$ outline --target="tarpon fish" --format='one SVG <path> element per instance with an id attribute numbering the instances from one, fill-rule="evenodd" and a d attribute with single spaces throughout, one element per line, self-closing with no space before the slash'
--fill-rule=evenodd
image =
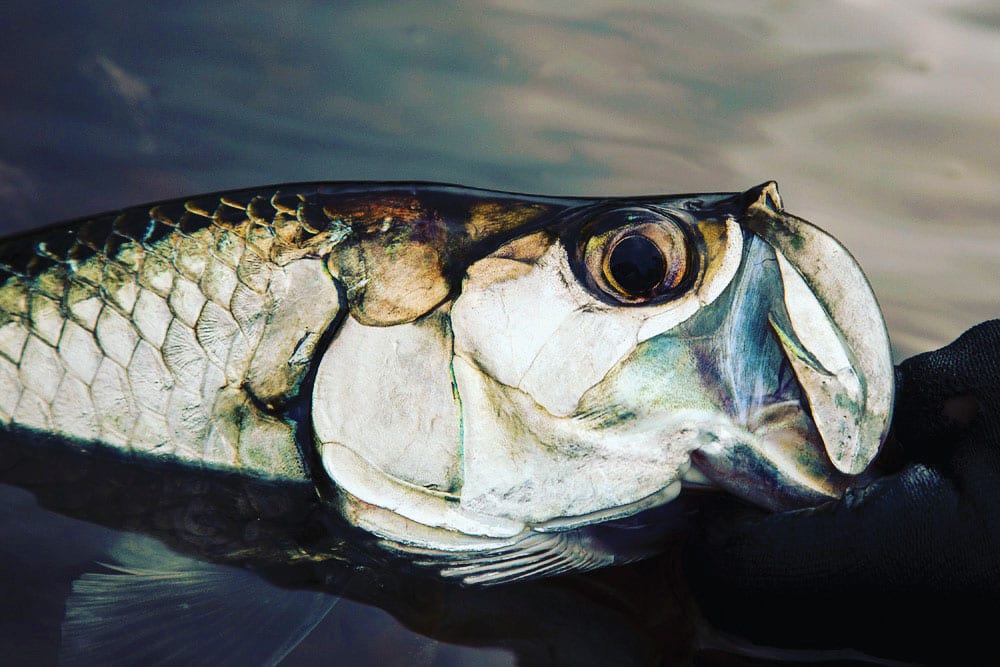
<path id="1" fill-rule="evenodd" d="M 598 567 L 647 555 L 622 535 L 656 522 L 635 520 L 670 503 L 685 485 L 710 486 L 774 510 L 819 504 L 856 484 L 878 452 L 890 420 L 893 375 L 885 326 L 869 284 L 851 255 L 828 234 L 784 211 L 773 182 L 739 193 L 609 198 L 563 198 L 521 195 L 423 183 L 321 183 L 247 189 L 135 208 L 52 227 L 0 241 L 0 419 L 8 431 L 48 433 L 76 447 L 116 450 L 145 461 L 163 460 L 256 477 L 313 482 L 332 510 L 376 537 L 385 548 L 469 583 L 494 583 Z"/>

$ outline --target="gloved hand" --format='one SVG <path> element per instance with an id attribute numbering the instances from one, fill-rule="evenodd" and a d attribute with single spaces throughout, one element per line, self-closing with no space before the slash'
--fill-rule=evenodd
<path id="1" fill-rule="evenodd" d="M 1000 319 L 975 326 L 946 348 L 907 359 L 897 369 L 897 393 L 892 434 L 906 462 L 900 471 L 815 509 L 767 515 L 741 507 L 715 507 L 700 517 L 701 527 L 686 546 L 684 561 L 687 577 L 707 619 L 717 628 L 759 644 L 789 648 L 850 648 L 874 655 L 921 662 L 943 662 L 985 650 L 994 657 L 1000 644 Z"/>

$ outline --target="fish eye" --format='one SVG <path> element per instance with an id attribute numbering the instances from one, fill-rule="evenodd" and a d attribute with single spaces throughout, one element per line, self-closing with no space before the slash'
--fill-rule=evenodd
<path id="1" fill-rule="evenodd" d="M 606 255 L 603 268 L 605 277 L 611 285 L 624 294 L 639 295 L 649 292 L 663 281 L 667 271 L 666 262 L 659 248 L 648 237 L 638 234 L 633 234 L 620 238 Z"/>
<path id="2" fill-rule="evenodd" d="M 587 283 L 598 290 L 599 294 L 624 304 L 641 304 L 667 300 L 687 284 L 689 276 L 694 273 L 694 244 L 677 221 L 658 211 L 644 208 L 629 208 L 606 212 L 588 224 L 582 237 L 586 239 L 579 248 L 585 269 Z"/>

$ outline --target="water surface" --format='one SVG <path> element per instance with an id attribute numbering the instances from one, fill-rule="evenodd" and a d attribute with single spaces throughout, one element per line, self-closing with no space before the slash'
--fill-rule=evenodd
<path id="1" fill-rule="evenodd" d="M 1000 227 L 994 218 L 1000 207 L 1000 114 L 1000 15 L 992 4 L 942 0 L 754 1 L 693 3 L 531 2 L 475 3 L 173 2 L 157 10 L 123 1 L 70 4 L 43 1 L 6 3 L 0 14 L 0 230 L 8 232 L 151 200 L 273 182 L 346 179 L 437 180 L 490 188 L 556 194 L 603 195 L 741 190 L 770 178 L 779 181 L 787 208 L 829 230 L 850 248 L 868 273 L 885 313 L 897 359 L 944 344 L 970 325 L 1000 313 Z M 43 647 L 56 637 L 52 612 L 81 563 L 99 555 L 108 532 L 42 511 L 22 492 L 2 486 L 0 565 L 25 574 L 3 608 L 1 641 Z M 511 654 L 495 647 L 478 650 L 424 640 L 374 608 L 343 605 L 289 662 L 296 665 L 353 649 L 351 665 L 417 657 L 425 664 L 511 664 Z M 344 638 L 361 634 L 396 647 L 387 657 Z"/>

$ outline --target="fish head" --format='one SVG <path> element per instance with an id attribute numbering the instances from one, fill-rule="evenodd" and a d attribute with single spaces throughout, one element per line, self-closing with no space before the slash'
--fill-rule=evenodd
<path id="1" fill-rule="evenodd" d="M 379 536 L 389 546 L 439 563 L 445 554 L 458 561 L 449 570 L 468 579 L 494 582 L 628 560 L 592 530 L 656 510 L 677 497 L 684 483 L 720 488 L 772 511 L 814 505 L 842 494 L 873 461 L 888 428 L 892 399 L 892 368 L 884 325 L 872 291 L 853 257 L 827 233 L 783 211 L 774 183 L 740 193 L 582 201 L 517 231 L 466 262 L 448 296 L 419 317 L 385 326 L 348 317 L 321 361 L 313 398 L 314 427 L 326 471 L 342 491 L 342 509 L 349 520 Z"/>

